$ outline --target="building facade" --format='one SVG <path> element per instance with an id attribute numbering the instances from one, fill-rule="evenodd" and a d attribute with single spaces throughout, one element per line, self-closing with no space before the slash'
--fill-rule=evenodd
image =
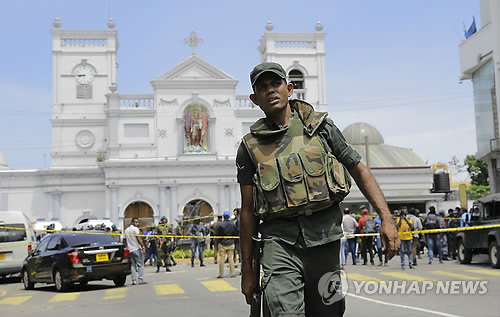
<path id="1" fill-rule="evenodd" d="M 460 44 L 461 80 L 471 80 L 473 85 L 475 118 L 476 129 L 477 149 L 476 158 L 488 163 L 489 182 L 492 193 L 500 193 L 500 130 L 498 114 L 500 103 L 498 96 L 500 89 L 500 47 L 500 1 L 480 0 L 481 24 L 478 30 Z"/>
<path id="2" fill-rule="evenodd" d="M 199 40 L 193 32 L 186 41 L 193 49 L 193 54 L 157 78 L 151 80 L 152 94 L 140 95 L 119 92 L 117 78 L 118 36 L 111 19 L 106 30 L 94 31 L 62 30 L 60 21 L 56 20 L 52 32 L 53 76 L 52 133 L 52 163 L 50 168 L 35 170 L 11 170 L 2 156 L 0 162 L 0 209 L 22 211 L 31 217 L 56 218 L 67 227 L 72 227 L 88 217 L 109 218 L 120 227 L 126 225 L 131 217 L 140 217 L 144 224 L 156 222 L 164 215 L 171 221 L 185 217 L 213 215 L 240 206 L 239 186 L 236 181 L 235 155 L 242 136 L 249 132 L 249 126 L 264 114 L 246 96 L 237 96 L 235 90 L 238 80 L 196 55 L 195 49 Z M 327 111 L 325 63 L 325 35 L 319 22 L 312 33 L 275 33 L 269 21 L 258 48 L 262 61 L 273 61 L 282 64 L 295 88 L 294 97 L 307 100 L 319 111 Z M 429 193 L 432 186 L 432 170 L 410 150 L 405 149 L 413 154 L 411 161 L 397 160 L 373 164 L 374 173 L 382 188 L 394 202 L 413 202 L 425 205 L 438 197 Z M 365 202 L 355 185 L 347 203 L 354 204 Z M 412 183 L 406 187 L 401 183 Z"/>

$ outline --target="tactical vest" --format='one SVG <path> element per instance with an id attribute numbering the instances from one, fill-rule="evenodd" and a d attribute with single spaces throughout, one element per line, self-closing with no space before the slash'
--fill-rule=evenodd
<path id="1" fill-rule="evenodd" d="M 260 219 L 276 217 L 293 217 L 301 215 L 308 215 L 326 208 L 343 200 L 350 190 L 351 180 L 346 168 L 341 164 L 331 152 L 327 152 L 317 133 L 317 129 L 326 117 L 326 113 L 314 112 L 312 106 L 302 101 L 291 100 L 290 103 L 292 107 L 293 115 L 290 119 L 288 127 L 278 130 L 270 130 L 265 124 L 264 119 L 259 120 L 250 127 L 251 132 L 243 137 L 243 142 L 256 168 L 253 197 L 254 205 L 254 214 Z"/>

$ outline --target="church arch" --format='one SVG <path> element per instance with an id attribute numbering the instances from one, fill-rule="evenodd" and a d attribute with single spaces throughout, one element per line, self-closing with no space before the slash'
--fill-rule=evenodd
<path id="1" fill-rule="evenodd" d="M 133 217 L 139 218 L 139 225 L 142 230 L 145 227 L 155 223 L 155 216 L 158 212 L 153 206 L 155 205 L 143 200 L 134 200 L 129 202 L 128 202 L 122 212 L 123 216 L 123 221 L 122 228 L 125 229 L 130 225 L 130 222 Z"/>

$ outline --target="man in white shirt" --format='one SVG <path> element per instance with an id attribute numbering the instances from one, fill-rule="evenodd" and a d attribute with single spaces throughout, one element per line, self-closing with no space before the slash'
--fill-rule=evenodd
<path id="1" fill-rule="evenodd" d="M 131 267 L 132 285 L 141 284 L 147 284 L 144 281 L 144 255 L 145 249 L 143 239 L 139 237 L 140 231 L 138 227 L 139 225 L 139 220 L 137 217 L 133 217 L 130 225 L 124 232 L 125 239 L 121 242 L 126 243 L 126 244 L 130 252 Z M 139 276 L 137 277 L 137 271 Z"/>
<path id="2" fill-rule="evenodd" d="M 358 227 L 358 223 L 350 214 L 349 208 L 345 208 L 344 211 L 343 222 L 342 220 L 343 231 L 345 235 L 349 235 L 346 242 L 344 251 L 346 260 L 347 260 L 349 251 L 351 252 L 353 265 L 356 265 L 356 239 L 353 235 L 355 234 Z"/>

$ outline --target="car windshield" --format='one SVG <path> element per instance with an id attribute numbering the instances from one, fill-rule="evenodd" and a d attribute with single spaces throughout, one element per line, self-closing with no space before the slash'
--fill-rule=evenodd
<path id="1" fill-rule="evenodd" d="M 25 225 L 21 223 L 9 223 L 11 224 L 6 223 L 6 224 L 2 223 L 0 226 L 0 243 L 5 242 L 13 242 L 22 241 L 26 240 L 26 236 Z M 3 228 L 1 227 L 10 227 L 9 229 Z"/>
<path id="2" fill-rule="evenodd" d="M 64 238 L 69 247 L 79 247 L 95 245 L 118 244 L 118 242 L 110 235 L 96 234 L 74 233 L 76 234 L 66 235 Z"/>

